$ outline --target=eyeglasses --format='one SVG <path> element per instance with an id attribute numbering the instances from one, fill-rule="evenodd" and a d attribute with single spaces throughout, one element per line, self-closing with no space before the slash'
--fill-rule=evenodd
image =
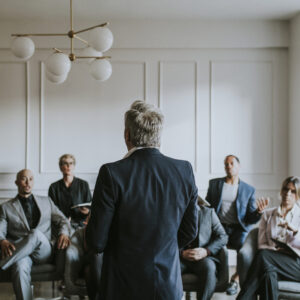
<path id="1" fill-rule="evenodd" d="M 287 192 L 291 191 L 291 193 L 296 194 L 297 193 L 296 189 L 290 189 L 286 187 L 285 187 L 281 190 L 284 192 L 289 193 Z"/>
<path id="2" fill-rule="evenodd" d="M 61 166 L 70 166 L 74 165 L 74 162 L 70 162 L 64 161 L 61 163 Z"/>

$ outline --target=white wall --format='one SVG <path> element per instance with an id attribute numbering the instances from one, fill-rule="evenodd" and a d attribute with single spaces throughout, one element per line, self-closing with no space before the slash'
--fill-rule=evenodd
<path id="1" fill-rule="evenodd" d="M 289 44 L 289 28 L 287 22 L 190 22 L 186 23 L 170 22 L 132 22 L 118 21 L 110 25 L 116 40 L 114 49 L 109 52 L 112 57 L 113 75 L 107 82 L 99 83 L 91 78 L 85 64 L 73 64 L 69 77 L 63 85 L 53 85 L 45 79 L 42 61 L 51 52 L 47 49 L 39 49 L 28 63 L 18 61 L 8 50 L 10 32 L 37 32 L 36 24 L 19 24 L 6 22 L 0 29 L 0 141 L 0 198 L 12 197 L 16 193 L 14 178 L 17 170 L 27 167 L 33 170 L 36 178 L 35 191 L 40 194 L 46 194 L 49 184 L 60 177 L 57 162 L 59 156 L 67 151 L 76 155 L 78 162 L 76 168 L 78 176 L 88 180 L 93 190 L 98 170 L 101 164 L 121 158 L 126 152 L 123 140 L 123 114 L 134 99 L 144 99 L 161 107 L 166 117 L 162 148 L 162 152 L 175 157 L 189 160 L 193 165 L 200 194 L 205 197 L 208 179 L 223 175 L 223 158 L 227 153 L 239 155 L 242 163 L 241 178 L 255 186 L 259 195 L 271 196 L 275 202 L 282 179 L 288 174 L 288 145 L 287 126 L 288 122 L 287 89 L 287 48 Z M 50 48 L 49 41 L 39 38 L 35 40 L 37 47 Z M 65 47 L 65 41 L 52 39 L 52 46 Z M 47 32 L 45 24 L 41 25 L 38 32 Z M 56 23 L 50 31 L 54 32 L 59 27 Z"/>

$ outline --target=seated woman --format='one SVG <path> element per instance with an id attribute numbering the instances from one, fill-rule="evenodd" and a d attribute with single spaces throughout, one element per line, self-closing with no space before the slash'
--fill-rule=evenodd
<path id="1" fill-rule="evenodd" d="M 72 227 L 75 230 L 84 226 L 84 222 L 86 218 L 89 213 L 89 207 L 83 207 L 71 208 L 74 206 L 84 203 L 91 202 L 91 194 L 88 183 L 81 179 L 74 176 L 74 170 L 76 161 L 74 156 L 70 154 L 65 154 L 60 157 L 59 162 L 59 166 L 62 173 L 63 174 L 63 178 L 55 182 L 50 185 L 48 195 L 56 205 L 64 214 L 68 218 L 70 219 Z"/>
<path id="2" fill-rule="evenodd" d="M 247 277 L 237 298 L 242 300 L 255 299 L 257 295 L 260 295 L 260 299 L 266 299 L 278 300 L 278 280 L 300 281 L 300 232 L 298 231 L 300 227 L 300 208 L 297 202 L 300 196 L 300 180 L 296 177 L 289 177 L 283 181 L 281 189 L 281 203 L 279 207 L 266 210 L 263 215 L 259 225 L 258 242 L 258 250 L 247 275 Z"/>
<path id="3" fill-rule="evenodd" d="M 199 213 L 199 221 L 198 236 L 186 249 L 181 252 L 181 265 L 182 273 L 193 273 L 199 277 L 200 279 L 199 287 L 197 295 L 197 299 L 207 300 L 211 299 L 215 289 L 217 281 L 217 266 L 219 262 L 218 258 L 216 256 L 223 246 L 227 245 L 228 238 L 224 229 L 214 210 L 214 209 L 204 206 L 209 203 L 199 197 L 198 199 Z"/>

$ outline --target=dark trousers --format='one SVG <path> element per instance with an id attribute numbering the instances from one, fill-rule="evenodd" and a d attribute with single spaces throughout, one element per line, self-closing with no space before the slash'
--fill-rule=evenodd
<path id="1" fill-rule="evenodd" d="M 239 251 L 240 249 L 243 245 L 248 234 L 248 232 L 243 229 L 240 224 L 225 224 L 221 223 L 224 228 L 228 237 L 228 241 L 227 246 L 229 249 L 233 249 Z"/>
<path id="2" fill-rule="evenodd" d="M 88 264 L 86 266 L 84 271 L 84 275 L 86 283 L 87 288 L 87 292 L 90 300 L 97 300 L 98 298 L 98 290 L 100 283 L 102 264 L 103 258 L 103 254 L 89 254 L 88 260 Z"/>
<path id="3" fill-rule="evenodd" d="M 188 261 L 182 259 L 181 264 L 182 273 L 193 273 L 199 277 L 199 286 L 197 292 L 197 300 L 207 300 L 211 299 L 215 289 L 217 280 L 216 263 L 211 257 L 207 257 L 197 261 Z"/>
<path id="4" fill-rule="evenodd" d="M 292 256 L 287 254 L 276 251 L 266 249 L 262 249 L 257 252 L 248 272 L 246 280 L 236 300 L 254 300 L 259 293 L 261 300 L 278 300 L 278 280 L 300 281 L 300 258 L 295 255 Z"/>

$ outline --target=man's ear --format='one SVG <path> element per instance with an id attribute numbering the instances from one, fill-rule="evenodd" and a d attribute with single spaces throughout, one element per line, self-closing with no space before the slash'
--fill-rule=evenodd
<path id="1" fill-rule="evenodd" d="M 130 142 L 130 133 L 129 129 L 125 129 L 124 135 L 125 141 L 126 143 Z"/>

